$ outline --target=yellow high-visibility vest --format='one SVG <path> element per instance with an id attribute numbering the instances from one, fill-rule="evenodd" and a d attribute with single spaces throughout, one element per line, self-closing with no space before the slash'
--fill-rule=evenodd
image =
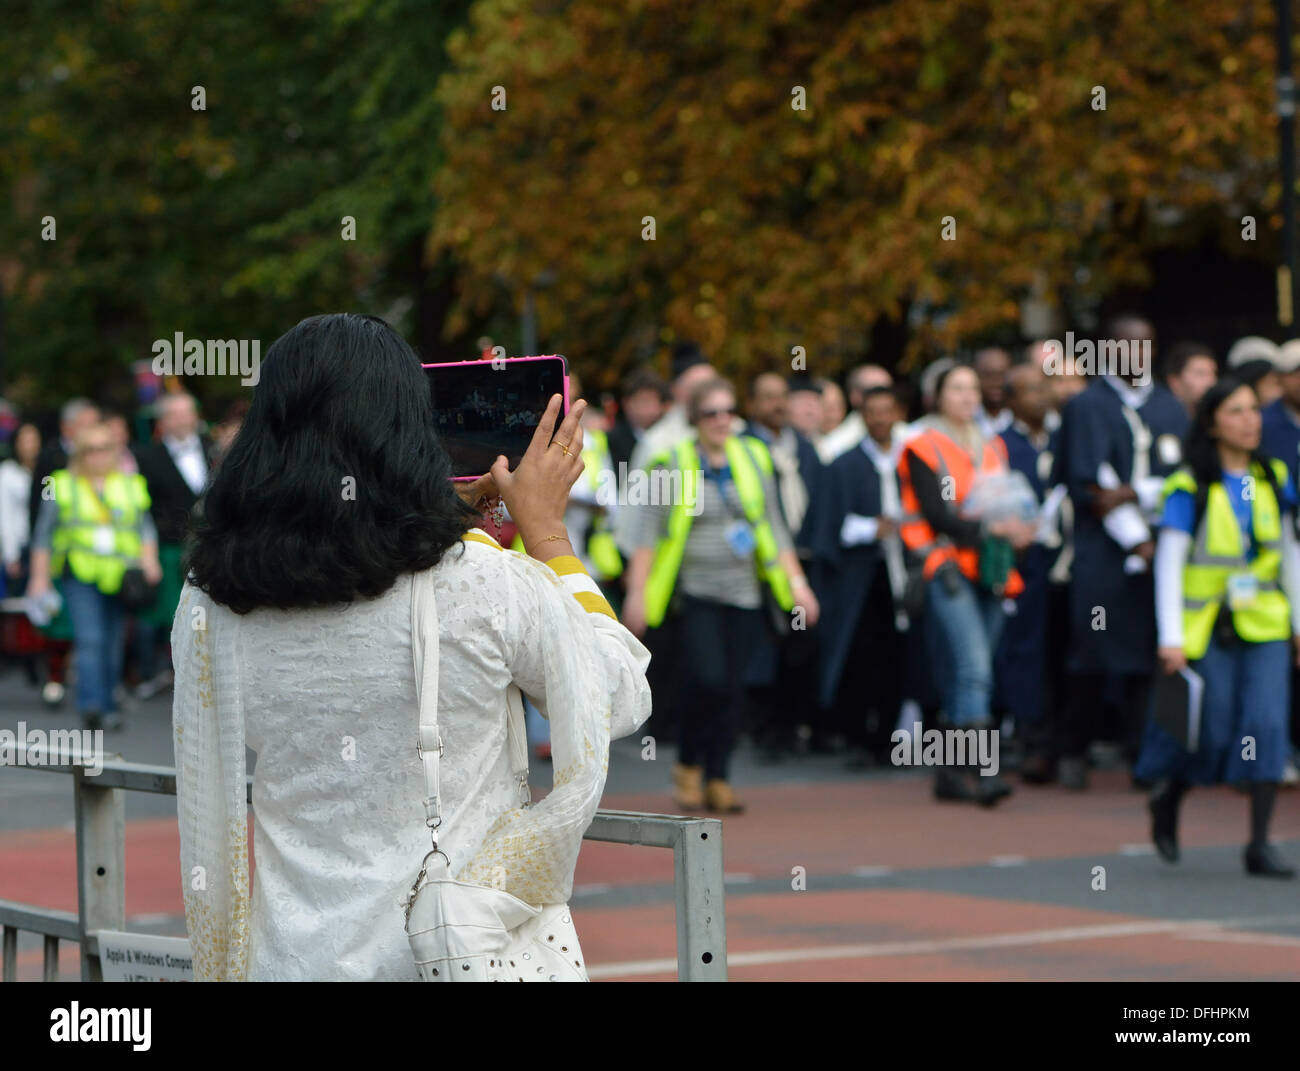
<path id="1" fill-rule="evenodd" d="M 614 580 L 622 573 L 624 565 L 609 528 L 607 515 L 602 513 L 594 515 L 588 534 L 586 550 L 597 572 L 599 580 Z M 599 492 L 600 472 L 607 468 L 608 454 L 607 440 L 604 432 L 598 429 L 583 429 L 584 445 L 581 455 L 584 463 L 584 474 L 591 484 L 593 492 Z M 510 549 L 520 552 L 526 552 L 521 536 L 516 534 Z"/>
<path id="2" fill-rule="evenodd" d="M 1286 640 L 1290 635 L 1289 602 L 1279 583 L 1281 559 L 1281 510 L 1263 468 L 1252 461 L 1255 492 L 1251 510 L 1256 558 L 1248 562 L 1241 530 L 1224 485 L 1217 481 L 1209 488 L 1204 517 L 1200 521 L 1183 574 L 1183 628 L 1185 656 L 1192 661 L 1205 655 L 1232 575 L 1245 572 L 1254 575 L 1257 594 L 1249 607 L 1231 611 L 1235 630 L 1241 639 L 1251 642 Z M 1164 496 L 1180 490 L 1196 496 L 1197 484 L 1191 472 L 1184 468 L 1173 473 L 1164 483 Z M 1274 460 L 1272 466 L 1279 487 L 1284 485 L 1288 474 L 1284 463 Z"/>
<path id="3" fill-rule="evenodd" d="M 778 605 L 787 612 L 794 607 L 794 597 L 789 578 L 779 561 L 776 539 L 766 515 L 766 503 L 761 473 L 771 477 L 773 466 L 768 449 L 762 441 L 750 436 L 729 436 L 725 444 L 725 452 L 745 518 L 752 527 L 755 539 L 755 565 L 761 581 L 768 584 Z M 695 440 L 688 437 L 650 463 L 651 471 L 659 464 L 667 464 L 681 474 L 681 493 L 670 514 L 667 535 L 658 542 L 644 593 L 646 621 L 649 628 L 661 625 L 667 613 L 693 521 L 701 474 Z"/>
<path id="4" fill-rule="evenodd" d="M 600 512 L 594 515 L 587 539 L 587 552 L 601 580 L 613 580 L 622 574 L 624 564 L 610 529 L 607 513 Z M 594 493 L 599 494 L 600 473 L 612 468 L 606 433 L 599 429 L 583 429 L 584 445 L 581 454 L 585 467 L 584 471 Z"/>
<path id="5" fill-rule="evenodd" d="M 52 540 L 51 569 L 53 575 L 61 575 L 66 564 L 77 581 L 95 585 L 104 594 L 116 594 L 121 588 L 123 575 L 128 567 L 139 564 L 141 556 L 140 519 L 151 503 L 145 479 L 141 475 L 112 472 L 105 476 L 102 494 L 97 495 L 89 479 L 64 469 L 51 474 L 59 518 Z M 107 549 L 97 541 L 96 533 L 102 530 L 111 531 L 111 546 Z"/>

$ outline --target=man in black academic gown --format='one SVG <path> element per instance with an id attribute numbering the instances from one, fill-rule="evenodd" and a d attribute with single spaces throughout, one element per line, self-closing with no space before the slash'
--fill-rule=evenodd
<path id="1" fill-rule="evenodd" d="M 902 548 L 898 538 L 899 499 L 896 469 L 900 444 L 893 432 L 902 413 L 890 387 L 875 387 L 864 392 L 861 412 L 868 434 L 858 446 L 840 455 L 827 468 L 812 527 L 812 543 L 818 566 L 815 574 L 822 611 L 818 699 L 824 723 L 882 762 L 887 759 L 906 680 L 901 614 L 891 583 L 889 556 L 896 553 L 895 573 L 901 570 Z"/>
<path id="2" fill-rule="evenodd" d="M 1153 573 L 1154 521 L 1158 515 L 1163 479 L 1181 463 L 1181 443 L 1189 427 L 1186 410 L 1135 354 L 1134 348 L 1147 341 L 1146 353 L 1154 346 L 1154 329 L 1138 316 L 1124 315 L 1111 320 L 1107 338 L 1127 342 L 1130 356 L 1127 369 L 1106 369 L 1100 353 L 1092 383 L 1064 407 L 1056 465 L 1057 481 L 1066 483 L 1074 513 L 1074 554 L 1070 608 L 1070 643 L 1066 666 L 1068 699 L 1063 715 L 1059 778 L 1064 787 L 1080 789 L 1087 787 L 1086 751 L 1096 732 L 1111 676 L 1121 707 L 1123 744 L 1131 762 L 1136 758 L 1145 717 L 1156 647 Z"/>
<path id="3" fill-rule="evenodd" d="M 1061 550 L 1059 536 L 1052 525 L 1052 546 L 1042 540 L 1032 543 L 1020 557 L 1017 567 L 1025 586 L 1005 624 L 995 656 L 995 693 L 998 707 L 1007 710 L 1013 718 L 1016 738 L 1026 750 L 1020 774 L 1029 783 L 1045 783 L 1055 779 L 1055 705 L 1061 694 L 1058 669 L 1063 661 L 1066 638 L 1054 624 L 1068 621 L 1068 609 L 1052 606 L 1058 587 L 1050 582 L 1049 573 Z M 1039 364 L 1027 362 L 1013 366 L 1006 377 L 1004 400 L 1013 419 L 1001 433 L 1011 469 L 1024 475 L 1041 508 L 1048 493 L 1057 436 L 1045 426 L 1050 407 L 1048 379 Z"/>
<path id="4" fill-rule="evenodd" d="M 154 607 L 136 618 L 138 652 L 143 656 L 140 671 L 143 678 L 136 697 L 147 698 L 163 686 L 168 673 L 156 674 L 152 654 L 159 638 L 168 636 L 183 586 L 182 551 L 191 514 L 210 477 L 213 449 L 210 439 L 199 433 L 200 423 L 195 399 L 187 393 L 165 393 L 156 404 L 158 441 L 140 447 L 136 453 L 140 474 L 145 477 L 151 500 L 151 514 L 157 528 L 163 577 Z"/>

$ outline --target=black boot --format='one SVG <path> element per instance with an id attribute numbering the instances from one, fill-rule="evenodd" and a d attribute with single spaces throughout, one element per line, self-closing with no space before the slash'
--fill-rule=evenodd
<path id="1" fill-rule="evenodd" d="M 1260 845 L 1251 844 L 1245 849 L 1244 858 L 1245 869 L 1249 875 L 1285 878 L 1294 878 L 1295 870 L 1287 864 L 1273 846 L 1265 843 Z"/>
<path id="2" fill-rule="evenodd" d="M 1158 781 L 1149 798 L 1148 806 L 1152 819 L 1152 840 L 1160 857 L 1171 864 L 1179 861 L 1179 849 L 1177 839 L 1177 830 L 1179 806 L 1188 786 L 1182 781 L 1170 778 Z"/>
<path id="3" fill-rule="evenodd" d="M 1019 771 L 1021 779 L 1027 784 L 1040 785 L 1049 784 L 1056 780 L 1055 769 L 1056 763 L 1045 753 L 1037 752 L 1031 752 L 1022 764 Z"/>
<path id="4" fill-rule="evenodd" d="M 982 806 L 991 807 L 1014 792 L 1013 786 L 1000 776 L 996 774 L 985 776 L 975 770 L 974 779 L 977 802 Z"/>
<path id="5" fill-rule="evenodd" d="M 963 767 L 949 766 L 938 766 L 935 771 L 935 778 L 933 788 L 934 798 L 941 800 L 968 802 L 976 799 L 977 795 L 967 771 Z"/>
<path id="6" fill-rule="evenodd" d="M 949 765 L 945 763 L 936 767 L 933 788 L 934 799 L 962 802 L 973 802 L 977 797 L 966 761 Z M 945 747 L 940 760 L 948 759 L 946 743 L 948 739 L 947 733 L 955 727 L 941 714 L 933 723 L 933 728 L 944 734 Z"/>
<path id="7" fill-rule="evenodd" d="M 971 775 L 977 802 L 983 807 L 991 807 L 1014 792 L 1013 787 L 997 773 L 983 774 L 979 761 L 979 753 L 977 749 L 974 754 L 968 755 L 968 769 Z M 992 720 L 987 720 L 972 726 L 978 733 L 991 733 L 999 731 Z"/>
<path id="8" fill-rule="evenodd" d="M 1251 802 L 1251 841 L 1244 852 L 1244 864 L 1248 875 L 1290 878 L 1295 877 L 1295 871 L 1266 840 L 1277 789 L 1277 783 L 1254 783 L 1250 786 Z"/>

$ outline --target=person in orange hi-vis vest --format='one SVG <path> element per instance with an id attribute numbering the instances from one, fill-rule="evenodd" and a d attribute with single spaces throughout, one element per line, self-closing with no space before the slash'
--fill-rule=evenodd
<path id="1" fill-rule="evenodd" d="M 1003 600 L 1017 596 L 1024 586 L 1011 560 L 1011 551 L 1025 549 L 1034 538 L 1035 525 L 1019 518 L 992 520 L 969 516 L 964 508 L 978 479 L 1007 473 L 1006 451 L 1000 437 L 986 438 L 975 421 L 980 398 L 978 378 L 970 366 L 954 363 L 940 373 L 933 387 L 933 411 L 914 425 L 916 434 L 903 450 L 899 463 L 903 517 L 899 535 L 913 556 L 922 563 L 927 625 L 944 641 L 949 661 L 943 708 L 950 729 L 991 731 L 990 701 L 993 679 L 993 655 L 1004 619 Z M 966 761 L 954 760 L 948 752 L 936 770 L 935 798 L 972 801 L 991 806 L 1013 791 L 992 767 L 981 775 L 971 734 L 964 735 Z"/>

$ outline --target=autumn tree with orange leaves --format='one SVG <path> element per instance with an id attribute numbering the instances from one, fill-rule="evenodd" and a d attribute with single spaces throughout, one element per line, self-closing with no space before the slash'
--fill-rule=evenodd
<path id="1" fill-rule="evenodd" d="M 865 5 L 800 1 L 689 5 L 657 0 L 614 6 L 593 0 L 527 6 L 514 0 L 481 0 L 449 42 L 452 66 L 439 85 L 446 164 L 438 174 L 439 212 L 429 246 L 462 265 L 452 324 L 533 291 L 544 339 L 612 379 L 631 362 L 678 337 L 694 338 L 733 374 L 787 358 L 796 345 L 833 370 L 866 352 L 870 328 L 883 319 L 913 317 L 908 354 L 915 358 L 1017 323 L 1021 301 L 1034 289 L 1056 302 L 1084 301 L 1147 277 L 1143 251 L 1193 227 L 1214 229 L 1223 245 L 1240 245 L 1243 214 L 1260 216 L 1254 255 L 1272 261 L 1278 245 L 1271 12 L 1265 6 L 1213 0 L 1191 2 L 897 0 Z"/>

